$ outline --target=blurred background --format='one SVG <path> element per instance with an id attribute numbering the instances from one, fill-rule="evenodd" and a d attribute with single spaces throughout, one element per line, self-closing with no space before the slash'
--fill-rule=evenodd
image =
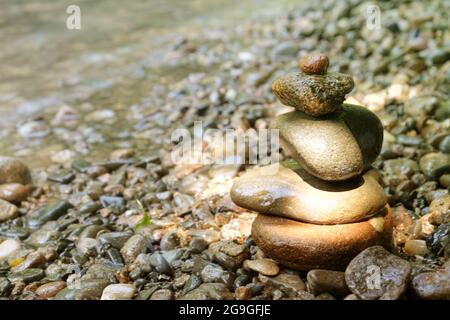
<path id="1" fill-rule="evenodd" d="M 112 149 L 127 146 L 148 150 L 170 144 L 168 138 L 173 128 L 190 127 L 195 119 L 201 119 L 216 127 L 254 126 L 256 119 L 274 116 L 281 107 L 271 94 L 270 84 L 277 75 L 295 69 L 297 59 L 307 52 L 320 51 L 327 53 L 331 59 L 331 70 L 351 73 L 357 82 L 351 102 L 363 104 L 380 113 L 386 126 L 393 126 L 393 115 L 383 112 L 416 96 L 433 94 L 430 102 L 433 109 L 440 103 L 447 103 L 449 70 L 448 1 L 329 1 L 255 0 L 245 1 L 171 0 L 101 1 L 48 1 L 2 0 L 0 14 L 0 110 L 0 153 L 17 156 L 28 161 L 31 167 L 41 167 L 53 162 L 64 162 L 80 156 L 91 158 L 102 157 Z M 66 10 L 69 5 L 78 5 L 81 11 L 81 30 L 70 30 L 65 26 L 69 15 Z"/>

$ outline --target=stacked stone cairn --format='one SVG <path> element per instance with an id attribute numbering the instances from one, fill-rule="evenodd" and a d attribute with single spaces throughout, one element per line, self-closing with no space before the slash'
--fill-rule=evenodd
<path id="1" fill-rule="evenodd" d="M 358 253 L 371 246 L 380 245 L 391 250 L 392 236 L 392 223 L 391 210 L 387 203 L 387 198 L 378 182 L 376 170 L 370 167 L 380 152 L 383 139 L 383 127 L 377 116 L 365 107 L 343 103 L 347 94 L 354 88 L 353 78 L 346 74 L 327 72 L 329 61 L 325 55 L 318 54 L 305 56 L 299 63 L 300 72 L 289 74 L 275 81 L 272 87 L 275 94 L 282 103 L 297 110 L 276 117 L 270 127 L 278 129 L 282 147 L 291 158 L 281 163 L 252 169 L 236 179 L 231 190 L 231 198 L 239 206 L 259 213 L 252 226 L 252 238 L 265 255 L 290 268 L 301 270 L 320 269 L 343 270 Z"/>

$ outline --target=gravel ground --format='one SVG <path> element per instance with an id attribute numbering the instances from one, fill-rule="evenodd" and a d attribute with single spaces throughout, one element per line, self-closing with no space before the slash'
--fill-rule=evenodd
<path id="1" fill-rule="evenodd" d="M 178 39 L 167 53 L 175 69 L 187 65 L 202 72 L 191 72 L 179 81 L 169 82 L 163 77 L 150 91 L 145 77 L 105 89 L 93 97 L 79 99 L 73 107 L 67 105 L 21 123 L 12 134 L 23 140 L 15 148 L 15 157 L 38 155 L 52 140 L 51 165 L 31 171 L 32 187 L 28 173 L 17 160 L 0 160 L 0 218 L 0 298 L 5 299 L 125 299 L 158 300 L 183 299 L 396 299 L 401 298 L 450 299 L 450 202 L 450 69 L 449 4 L 445 1 L 380 2 L 381 28 L 370 31 L 366 25 L 366 4 L 361 1 L 327 1 L 299 6 L 283 15 L 270 15 L 264 19 L 225 29 L 210 29 Z M 395 256 L 376 247 L 364 251 L 343 272 L 322 270 L 305 273 L 287 269 L 266 258 L 250 237 L 251 225 L 256 215 L 234 205 L 228 194 L 233 180 L 251 165 L 195 165 L 181 161 L 173 164 L 170 155 L 177 147 L 170 137 L 175 128 L 191 128 L 200 119 L 206 128 L 246 130 L 266 128 L 273 117 L 290 109 L 281 105 L 270 90 L 274 78 L 297 68 L 297 59 L 310 51 L 326 52 L 331 61 L 330 70 L 351 74 L 355 80 L 355 88 L 347 102 L 366 106 L 381 118 L 385 131 L 382 151 L 374 165 L 393 209 L 394 220 Z M 378 294 L 368 294 L 366 285 L 353 277 L 363 265 L 376 261 L 384 268 L 397 271 L 394 280 L 383 279 Z M 213 137 L 207 137 L 203 150 L 209 155 L 217 152 Z M 118 93 L 127 91 L 127 99 L 115 101 Z"/>

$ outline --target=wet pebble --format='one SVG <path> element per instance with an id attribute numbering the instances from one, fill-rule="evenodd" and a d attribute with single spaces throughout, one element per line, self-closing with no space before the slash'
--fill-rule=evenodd
<path id="1" fill-rule="evenodd" d="M 445 188 L 449 188 L 450 186 L 450 174 L 444 174 L 440 177 L 439 181 L 441 185 Z"/>
<path id="2" fill-rule="evenodd" d="M 236 287 L 234 294 L 236 299 L 239 300 L 249 300 L 251 297 L 252 299 L 252 291 L 250 288 L 244 287 L 238 287 L 237 289 Z"/>
<path id="3" fill-rule="evenodd" d="M 49 181 L 58 183 L 63 184 L 68 184 L 74 180 L 75 179 L 75 175 L 73 172 L 69 171 L 63 171 L 65 172 L 61 172 L 54 174 L 50 175 L 48 178 Z"/>
<path id="4" fill-rule="evenodd" d="M 46 262 L 45 256 L 40 252 L 36 251 L 29 254 L 28 254 L 24 261 L 20 264 L 12 269 L 12 272 L 20 272 L 30 268 L 39 268 L 44 266 Z"/>
<path id="5" fill-rule="evenodd" d="M 47 245 L 55 242 L 59 238 L 60 234 L 58 230 L 58 224 L 54 221 L 50 221 L 45 224 L 39 229 L 34 232 L 27 238 L 25 242 L 29 245 L 33 247 L 39 247 Z"/>
<path id="6" fill-rule="evenodd" d="M 67 286 L 65 281 L 56 281 L 54 282 L 50 282 L 42 285 L 38 287 L 35 293 L 39 296 L 46 299 L 54 297 L 57 294 Z"/>
<path id="7" fill-rule="evenodd" d="M 106 243 L 114 247 L 115 248 L 120 250 L 124 246 L 127 241 L 132 236 L 131 232 L 124 231 L 126 232 L 110 232 L 102 233 L 97 236 L 97 238 L 100 242 L 101 243 Z"/>
<path id="8" fill-rule="evenodd" d="M 18 216 L 18 208 L 14 205 L 10 203 L 7 201 L 0 199 L 0 222 L 3 222 L 8 220 L 13 219 Z"/>
<path id="9" fill-rule="evenodd" d="M 430 179 L 434 180 L 438 180 L 440 176 L 446 173 L 450 173 L 450 154 L 438 153 L 430 153 L 423 156 L 420 160 L 420 168 L 423 173 Z"/>
<path id="10" fill-rule="evenodd" d="M 390 253 L 380 246 L 374 246 L 366 249 L 354 258 L 349 264 L 345 272 L 345 277 L 347 285 L 351 291 L 363 300 L 373 300 L 377 299 L 384 300 L 394 300 L 400 298 L 406 289 L 410 279 L 411 273 L 411 267 L 408 261 L 402 259 Z"/>
<path id="11" fill-rule="evenodd" d="M 201 277 L 204 283 L 223 283 L 227 285 L 227 287 L 231 287 L 233 283 L 235 278 L 233 274 L 229 272 L 224 270 L 219 266 L 215 264 L 209 263 L 203 268 L 203 269 L 200 274 Z"/>
<path id="12" fill-rule="evenodd" d="M 101 298 L 101 300 L 129 300 L 133 298 L 136 292 L 136 289 L 134 285 L 130 284 L 113 284 L 108 286 L 103 290 L 103 292 Z"/>
<path id="13" fill-rule="evenodd" d="M 415 173 L 419 171 L 419 167 L 417 163 L 414 160 L 402 158 L 398 158 L 400 159 L 385 160 L 383 167 L 385 173 L 390 176 L 404 176 L 409 177 L 413 175 Z"/>
<path id="14" fill-rule="evenodd" d="M 425 240 L 410 239 L 405 242 L 404 250 L 408 255 L 413 256 L 424 256 L 429 253 L 426 242 Z"/>
<path id="15" fill-rule="evenodd" d="M 146 251 L 147 247 L 147 243 L 145 237 L 139 234 L 136 234 L 128 239 L 120 251 L 125 262 L 128 264 L 133 262 L 139 254 L 147 252 Z"/>
<path id="16" fill-rule="evenodd" d="M 430 204 L 429 209 L 429 213 L 431 214 L 431 218 L 432 222 L 439 225 L 442 224 L 449 223 L 450 221 L 450 195 L 449 195 L 444 196 L 444 197 L 433 200 Z"/>
<path id="17" fill-rule="evenodd" d="M 299 276 L 295 274 L 285 273 L 281 273 L 274 277 L 269 277 L 261 275 L 259 277 L 262 283 L 270 284 L 276 288 L 284 288 L 291 291 L 296 292 L 305 290 L 306 286 L 303 280 Z"/>
<path id="18" fill-rule="evenodd" d="M 7 297 L 11 290 L 11 285 L 10 281 L 6 278 L 1 277 L 0 280 L 0 297 Z"/>
<path id="19" fill-rule="evenodd" d="M 139 254 L 134 261 L 130 268 L 133 269 L 137 268 L 143 272 L 144 272 L 148 273 L 152 271 L 152 266 L 150 262 L 150 254 Z"/>
<path id="20" fill-rule="evenodd" d="M 77 243 L 76 247 L 77 249 L 82 255 L 87 256 L 95 256 L 97 252 L 98 240 L 91 238 L 81 238 Z"/>
<path id="21" fill-rule="evenodd" d="M 71 203 L 66 200 L 60 200 L 56 199 L 56 200 L 49 201 L 46 205 L 31 213 L 28 217 L 28 226 L 31 228 L 36 228 L 40 227 L 47 222 L 57 219 L 66 214 L 73 206 Z"/>
<path id="22" fill-rule="evenodd" d="M 186 282 L 181 292 L 181 295 L 184 295 L 189 292 L 199 287 L 202 283 L 202 282 L 201 278 L 196 275 L 191 275 L 187 281 Z"/>
<path id="23" fill-rule="evenodd" d="M 69 286 L 59 292 L 55 297 L 56 300 L 95 300 L 100 299 L 103 292 L 104 288 L 110 284 L 109 281 L 102 279 L 90 279 L 80 281 L 74 286 Z"/>
<path id="24" fill-rule="evenodd" d="M 166 232 L 162 238 L 161 237 L 160 246 L 161 250 L 165 251 L 174 249 L 178 247 L 179 245 L 179 240 L 177 235 L 176 232 Z"/>
<path id="25" fill-rule="evenodd" d="M 205 250 L 208 246 L 208 243 L 204 240 L 200 238 L 195 238 L 191 240 L 189 244 L 189 248 L 191 249 L 193 253 L 200 253 Z"/>
<path id="26" fill-rule="evenodd" d="M 267 259 L 259 259 L 255 260 L 245 260 L 243 266 L 247 269 L 255 271 L 267 276 L 276 276 L 279 272 L 280 270 L 278 266 L 273 260 Z"/>
<path id="27" fill-rule="evenodd" d="M 105 282 L 107 282 L 107 284 L 111 284 L 116 282 L 116 271 L 113 267 L 113 266 L 102 263 L 96 263 L 92 265 L 87 269 L 86 273 L 82 276 L 81 281 L 84 281 L 95 280 L 99 279 Z"/>
<path id="28" fill-rule="evenodd" d="M 167 275 L 172 275 L 173 273 L 173 269 L 164 257 L 164 256 L 157 252 L 155 252 L 150 256 L 149 261 L 151 265 L 155 268 L 157 272 Z"/>
<path id="29" fill-rule="evenodd" d="M 7 183 L 9 184 L 4 184 L 0 185 L 0 199 L 2 199 L 9 202 L 18 204 L 26 199 L 30 193 L 32 189 L 31 185 L 24 185 L 17 183 Z"/>
<path id="30" fill-rule="evenodd" d="M 213 260 L 217 263 L 229 270 L 234 270 L 242 264 L 246 258 L 248 254 L 248 249 L 245 245 L 236 243 L 232 241 L 228 240 L 223 240 L 211 244 L 208 250 L 212 253 Z"/>

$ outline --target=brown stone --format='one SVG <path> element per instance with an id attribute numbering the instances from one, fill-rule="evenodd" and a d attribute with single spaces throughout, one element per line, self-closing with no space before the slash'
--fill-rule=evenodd
<path id="1" fill-rule="evenodd" d="M 45 263 L 46 261 L 44 255 L 40 252 L 36 251 L 27 255 L 26 259 L 20 264 L 12 269 L 13 272 L 20 272 L 30 268 L 35 268 L 42 267 Z"/>
<path id="2" fill-rule="evenodd" d="M 373 177 L 369 175 L 340 182 L 328 182 L 315 178 L 291 162 L 280 165 L 276 164 L 250 170 L 234 182 L 230 194 L 234 202 L 241 207 L 261 213 L 280 216 L 296 220 L 318 224 L 328 224 L 349 223 L 364 220 L 380 211 L 387 204 L 387 199 L 382 188 Z"/>
<path id="3" fill-rule="evenodd" d="M 12 219 L 16 218 L 19 214 L 18 209 L 16 206 L 4 200 L 0 199 L 0 222 L 3 222 Z"/>
<path id="4" fill-rule="evenodd" d="M 398 299 L 402 296 L 408 285 L 411 274 L 411 266 L 408 261 L 392 254 L 382 247 L 377 245 L 368 248 L 357 255 L 349 264 L 346 269 L 345 274 L 346 283 L 350 290 L 362 300 L 394 300 Z"/>
<path id="5" fill-rule="evenodd" d="M 327 56 L 323 54 L 314 54 L 310 55 L 307 55 L 303 57 L 299 60 L 299 66 L 300 70 L 308 74 L 322 74 L 326 73 L 327 70 L 329 65 L 329 60 Z"/>
<path id="6" fill-rule="evenodd" d="M 41 297 L 44 298 L 50 298 L 56 296 L 56 294 L 65 288 L 66 288 L 66 282 L 64 281 L 54 281 L 56 282 L 45 283 L 47 284 L 42 285 L 37 289 L 35 293 Z"/>
<path id="7" fill-rule="evenodd" d="M 363 250 L 374 245 L 382 245 L 390 249 L 392 241 L 392 223 L 390 206 L 386 205 L 385 209 L 378 215 L 366 221 L 339 225 L 317 225 L 299 222 L 289 219 L 261 214 L 254 221 L 252 233 L 253 239 L 260 249 L 268 256 L 288 267 L 300 270 L 322 269 L 341 270 L 345 269 L 350 260 Z"/>
<path id="8" fill-rule="evenodd" d="M 447 195 L 441 198 L 435 199 L 431 202 L 429 207 L 429 211 L 431 215 L 431 222 L 437 224 L 442 224 L 450 222 L 450 195 Z"/>
<path id="9" fill-rule="evenodd" d="M 280 140 L 282 148 L 307 171 L 320 179 L 333 181 L 344 180 L 357 176 L 367 169 L 380 153 L 383 139 L 383 128 L 381 122 L 375 114 L 363 107 L 345 104 L 336 112 L 320 118 L 315 118 L 297 111 L 286 113 L 277 117 L 271 124 L 272 128 L 279 129 Z"/>
<path id="10" fill-rule="evenodd" d="M 350 291 L 347 286 L 345 280 L 345 274 L 344 272 L 329 270 L 317 269 L 308 271 L 307 278 L 308 290 L 315 295 L 318 295 L 324 293 L 329 293 L 340 297 L 348 295 Z"/>
<path id="11" fill-rule="evenodd" d="M 349 93 L 354 88 L 354 83 L 352 77 L 348 75 L 339 73 L 329 73 L 322 75 L 313 74 L 309 75 L 304 73 L 292 73 L 276 80 L 271 88 L 282 104 L 293 107 L 311 116 L 322 116 L 330 113 L 334 111 L 342 104 L 345 99 L 345 95 Z"/>
<path id="12" fill-rule="evenodd" d="M 2 199 L 12 203 L 19 203 L 27 198 L 30 193 L 32 189 L 32 185 L 24 185 L 17 183 L 7 183 L 9 184 L 4 184 L 0 185 L 0 199 Z"/>
<path id="13" fill-rule="evenodd" d="M 416 255 L 420 256 L 424 256 L 429 253 L 425 240 L 414 240 L 410 239 L 412 240 L 407 240 L 405 243 L 404 249 L 405 253 L 406 253 L 411 256 L 416 256 Z"/>
<path id="14" fill-rule="evenodd" d="M 237 287 L 235 291 L 235 298 L 238 300 L 248 300 L 252 298 L 252 293 L 250 288 L 244 287 Z"/>
<path id="15" fill-rule="evenodd" d="M 245 269 L 247 269 L 255 271 L 267 276 L 275 276 L 279 273 L 280 269 L 276 263 L 269 259 L 259 259 L 255 260 L 246 260 L 243 265 Z"/>
<path id="16" fill-rule="evenodd" d="M 283 291 L 299 292 L 305 290 L 306 286 L 304 282 L 299 275 L 283 272 L 274 277 L 268 277 L 260 274 L 258 278 L 264 284 L 271 286 L 275 288 L 283 289 Z"/>

